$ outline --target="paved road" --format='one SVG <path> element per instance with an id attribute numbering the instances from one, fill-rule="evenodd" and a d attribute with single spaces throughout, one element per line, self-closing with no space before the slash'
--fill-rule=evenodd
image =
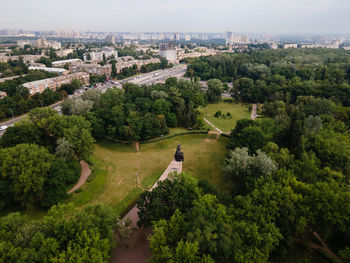
<path id="1" fill-rule="evenodd" d="M 102 92 L 104 92 L 109 88 L 111 88 L 115 86 L 121 89 L 123 84 L 127 82 L 133 83 L 139 85 L 149 85 L 159 83 L 164 83 L 167 78 L 171 77 L 175 77 L 179 78 L 183 77 L 187 70 L 187 66 L 185 65 L 182 65 L 171 68 L 162 70 L 152 71 L 154 72 L 147 73 L 133 77 L 128 78 L 123 80 L 115 81 L 111 81 L 110 83 L 106 84 L 101 88 Z"/>
<path id="2" fill-rule="evenodd" d="M 25 115 L 18 116 L 14 118 L 8 120 L 1 123 L 0 122 L 0 126 L 7 125 L 5 126 L 10 126 L 14 125 L 14 123 L 18 122 L 24 119 L 27 115 L 28 114 L 23 114 Z M 58 101 L 60 102 L 56 102 L 56 103 L 49 106 L 50 107 L 54 109 L 55 108 L 60 107 L 60 106 L 62 102 L 63 101 Z M 2 136 L 5 131 L 0 131 L 0 137 Z"/>
<path id="3" fill-rule="evenodd" d="M 122 84 L 126 82 L 131 82 L 140 85 L 150 85 L 154 83 L 164 82 L 168 78 L 174 76 L 180 78 L 186 73 L 187 68 L 186 64 L 172 68 L 163 70 L 159 70 L 133 77 L 118 81 L 110 81 L 109 83 L 103 84 L 98 85 L 98 88 L 104 92 L 109 88 L 116 86 L 122 89 Z M 25 118 L 28 115 L 26 114 L 19 116 L 1 123 L 0 122 L 0 126 L 7 125 L 5 126 L 10 126 L 17 122 L 18 122 Z M 59 108 L 62 102 L 62 101 L 56 103 L 49 106 L 52 108 Z M 81 90 L 82 93 L 76 95 L 73 97 L 80 97 L 85 90 Z M 3 135 L 4 131 L 0 131 L 0 137 Z"/>
<path id="4" fill-rule="evenodd" d="M 172 77 L 179 77 L 177 78 L 183 77 L 187 70 L 187 66 L 184 65 L 164 70 L 161 70 L 149 73 L 143 75 L 138 78 L 134 78 L 134 79 L 129 82 L 131 82 L 135 84 L 142 85 L 150 85 L 152 84 L 164 82 L 167 78 Z"/>

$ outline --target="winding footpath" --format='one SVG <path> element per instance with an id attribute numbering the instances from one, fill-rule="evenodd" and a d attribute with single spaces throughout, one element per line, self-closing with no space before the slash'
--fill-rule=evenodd
<path id="1" fill-rule="evenodd" d="M 257 113 L 257 104 L 253 104 L 252 108 L 251 119 L 254 120 L 256 119 L 258 115 L 257 115 L 256 111 Z"/>
<path id="2" fill-rule="evenodd" d="M 80 164 L 82 168 L 81 175 L 78 182 L 72 189 L 67 192 L 67 194 L 71 194 L 72 193 L 81 187 L 86 181 L 90 175 L 91 173 L 91 171 L 88 165 L 85 161 L 81 160 L 80 163 Z"/>

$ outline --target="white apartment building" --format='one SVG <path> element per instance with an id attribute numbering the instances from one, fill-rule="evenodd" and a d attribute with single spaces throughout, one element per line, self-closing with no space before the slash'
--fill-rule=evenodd
<path id="1" fill-rule="evenodd" d="M 100 51 L 93 51 L 88 53 L 83 56 L 84 61 L 88 61 L 88 54 L 90 54 L 91 60 L 93 62 L 98 62 L 96 63 L 103 61 L 103 55 L 105 55 L 106 59 L 107 59 L 112 56 L 113 56 L 116 58 L 118 57 L 118 53 L 114 48 L 106 47 L 102 47 L 102 50 Z"/>
<path id="2" fill-rule="evenodd" d="M 52 62 L 52 66 L 55 67 L 64 67 L 64 65 L 73 63 L 82 62 L 80 59 L 70 59 L 66 60 L 61 60 Z"/>
<path id="3" fill-rule="evenodd" d="M 159 52 L 160 56 L 164 57 L 165 58 L 169 61 L 171 62 L 175 62 L 177 61 L 177 57 L 176 46 L 175 42 L 169 41 L 171 42 L 161 43 L 159 45 Z"/>

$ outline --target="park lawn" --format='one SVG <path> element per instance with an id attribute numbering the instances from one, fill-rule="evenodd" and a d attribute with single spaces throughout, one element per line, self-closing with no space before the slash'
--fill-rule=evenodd
<path id="1" fill-rule="evenodd" d="M 215 104 L 208 104 L 204 109 L 204 117 L 215 126 L 224 132 L 229 133 L 234 128 L 237 121 L 244 118 L 250 118 L 251 112 L 249 112 L 247 105 L 236 104 L 231 101 L 233 100 L 225 100 Z M 231 112 L 232 118 L 230 119 L 216 118 L 214 116 L 217 111 L 221 111 L 222 114 L 226 114 L 227 112 Z"/>
<path id="2" fill-rule="evenodd" d="M 173 159 L 177 145 L 181 143 L 185 157 L 183 168 L 183 172 L 191 174 L 195 177 L 200 178 L 206 178 L 223 191 L 228 190 L 228 184 L 223 180 L 222 169 L 226 152 L 226 146 L 228 139 L 223 137 L 217 139 L 213 138 L 206 134 L 192 134 L 179 136 L 155 142 L 140 145 L 140 152 L 136 152 L 134 145 L 127 145 L 104 140 L 96 144 L 92 160 L 94 165 L 92 179 L 83 186 L 81 191 L 75 194 L 70 198 L 77 206 L 81 207 L 87 204 L 105 204 L 109 205 L 119 214 L 135 201 L 143 190 L 151 187 Z"/>

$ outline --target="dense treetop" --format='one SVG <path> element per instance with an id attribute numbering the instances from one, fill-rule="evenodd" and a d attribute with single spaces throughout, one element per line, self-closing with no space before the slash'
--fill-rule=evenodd
<path id="1" fill-rule="evenodd" d="M 246 102 L 261 102 L 284 98 L 288 100 L 295 101 L 299 95 L 313 95 L 319 97 L 331 98 L 342 103 L 346 106 L 350 106 L 350 52 L 342 50 L 316 49 L 290 49 L 288 50 L 262 50 L 236 54 L 226 54 L 219 56 L 206 57 L 191 59 L 188 68 L 187 75 L 191 77 L 199 77 L 203 80 L 207 80 L 216 78 L 226 82 L 233 82 L 232 96 L 236 99 Z"/>

